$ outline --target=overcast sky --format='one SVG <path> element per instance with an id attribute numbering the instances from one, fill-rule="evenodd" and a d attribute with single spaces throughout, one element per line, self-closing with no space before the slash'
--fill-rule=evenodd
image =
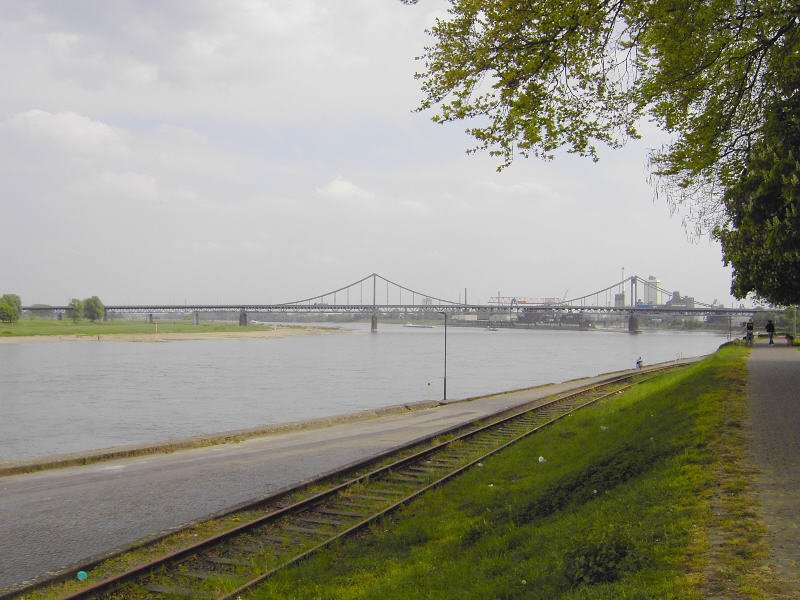
<path id="1" fill-rule="evenodd" d="M 425 30 L 446 8 L 444 0 L 424 0 L 412 7 L 393 0 L 103 0 L 0 2 L 0 47 L 4 68 L 0 108 L 0 292 L 18 293 L 25 303 L 60 303 L 97 294 L 105 303 L 220 303 L 289 301 L 330 290 L 375 271 L 428 294 L 455 299 L 468 287 L 470 302 L 488 301 L 490 295 L 572 297 L 617 282 L 623 274 L 656 275 L 666 287 L 708 302 L 716 298 L 729 305 L 730 271 L 722 266 L 719 245 L 706 239 L 690 243 L 679 220 L 654 195 L 647 182 L 646 153 L 659 140 L 652 136 L 617 151 L 603 151 L 599 164 L 567 155 L 551 162 L 521 160 L 500 174 L 490 156 L 465 156 L 469 141 L 460 125 L 443 127 L 430 122 L 430 114 L 412 112 L 420 97 L 416 57 L 428 41 Z"/>

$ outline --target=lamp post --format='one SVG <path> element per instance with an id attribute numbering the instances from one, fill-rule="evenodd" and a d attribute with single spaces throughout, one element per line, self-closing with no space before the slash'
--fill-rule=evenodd
<path id="1" fill-rule="evenodd" d="M 447 316 L 448 316 L 446 311 L 440 311 L 439 315 L 440 314 L 444 316 L 444 366 L 443 389 L 443 401 L 446 401 L 447 397 Z"/>

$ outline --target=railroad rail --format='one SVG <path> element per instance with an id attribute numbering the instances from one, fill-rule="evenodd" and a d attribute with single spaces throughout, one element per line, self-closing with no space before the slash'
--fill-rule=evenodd
<path id="1" fill-rule="evenodd" d="M 207 539 L 65 596 L 64 600 L 96 598 L 143 599 L 170 598 L 214 598 L 228 600 L 247 597 L 247 593 L 278 571 L 300 561 L 336 540 L 352 534 L 509 446 L 574 412 L 653 377 L 655 372 L 676 368 L 683 365 L 668 365 L 641 372 L 629 373 L 558 396 L 544 403 L 524 406 L 455 429 L 444 442 L 441 433 L 431 438 L 428 447 L 331 486 L 300 501 L 267 511 L 264 515 Z M 256 505 L 239 509 L 244 512 Z"/>

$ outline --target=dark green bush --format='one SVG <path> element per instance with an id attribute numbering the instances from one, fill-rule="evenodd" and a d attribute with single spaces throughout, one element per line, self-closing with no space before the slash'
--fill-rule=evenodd
<path id="1" fill-rule="evenodd" d="M 621 573 L 632 566 L 635 562 L 632 555 L 630 542 L 622 536 L 616 533 L 604 534 L 599 540 L 580 540 L 567 550 L 564 556 L 564 575 L 571 586 L 576 587 L 581 585 L 615 581 L 620 577 Z"/>

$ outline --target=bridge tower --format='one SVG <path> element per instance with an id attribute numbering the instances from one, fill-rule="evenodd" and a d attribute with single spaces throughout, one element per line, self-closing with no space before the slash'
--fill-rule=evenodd
<path id="1" fill-rule="evenodd" d="M 244 308 L 241 308 L 239 316 L 239 326 L 242 327 L 246 327 L 248 323 L 247 314 Z"/>
<path id="2" fill-rule="evenodd" d="M 371 333 L 377 333 L 378 329 L 378 316 L 376 304 L 376 282 L 377 274 L 373 272 L 373 303 L 371 319 Z"/>

